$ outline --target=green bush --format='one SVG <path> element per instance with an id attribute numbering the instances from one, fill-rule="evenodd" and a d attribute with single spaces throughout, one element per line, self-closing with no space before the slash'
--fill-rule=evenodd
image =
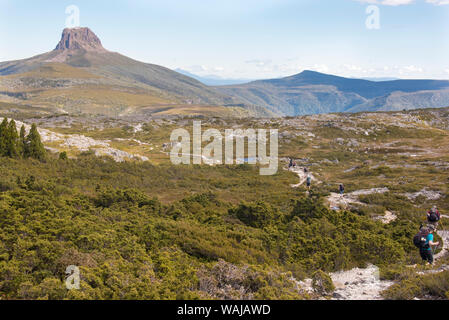
<path id="1" fill-rule="evenodd" d="M 247 225 L 256 228 L 261 228 L 265 227 L 274 222 L 274 220 L 278 218 L 279 213 L 270 206 L 262 202 L 256 202 L 258 203 L 250 204 L 242 203 L 235 209 L 230 210 L 230 214 L 235 216 L 241 221 Z"/>
<path id="2" fill-rule="evenodd" d="M 312 287 L 317 294 L 322 295 L 330 295 L 334 292 L 335 288 L 335 287 L 331 278 L 328 274 L 320 270 L 318 270 L 313 274 L 312 279 Z"/>

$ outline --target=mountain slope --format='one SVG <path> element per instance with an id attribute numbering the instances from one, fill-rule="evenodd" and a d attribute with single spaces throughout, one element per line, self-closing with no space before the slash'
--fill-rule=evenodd
<path id="1" fill-rule="evenodd" d="M 103 108 L 106 113 L 112 108 L 125 110 L 148 107 L 167 107 L 167 105 L 198 105 L 214 107 L 218 106 L 233 105 L 237 103 L 236 99 L 219 92 L 215 89 L 207 86 L 196 80 L 161 66 L 140 62 L 117 53 L 111 52 L 104 49 L 99 38 L 88 28 L 64 29 L 60 42 L 54 50 L 28 59 L 0 63 L 0 98 L 10 97 L 16 103 L 24 103 L 58 108 L 63 105 L 64 110 L 68 111 L 65 105 L 69 105 L 70 112 L 77 108 L 82 112 L 89 112 L 89 105 L 95 105 L 95 114 Z M 67 100 L 59 98 L 71 90 L 78 91 L 83 90 L 87 87 L 95 92 L 91 95 L 91 99 L 78 99 L 74 96 Z M 133 103 L 133 98 L 126 100 L 114 100 L 112 92 L 125 92 L 129 94 L 138 96 L 139 103 Z M 84 77 L 79 78 L 79 69 L 89 75 L 89 81 Z M 99 87 L 104 90 L 103 95 L 96 89 Z M 99 102 L 94 96 L 102 97 Z M 43 83 L 42 79 L 46 77 L 47 81 Z M 148 95 L 148 99 L 139 99 Z"/>
<path id="2" fill-rule="evenodd" d="M 390 110 L 441 107 L 449 105 L 449 81 L 440 80 L 400 80 L 376 82 L 367 80 L 346 78 L 309 71 L 305 71 L 296 75 L 279 79 L 255 81 L 247 84 L 217 87 L 222 93 L 233 96 L 247 104 L 254 104 L 262 106 L 279 115 L 286 115 L 290 116 L 317 113 L 356 111 L 370 110 L 371 111 L 382 110 L 386 111 Z"/>

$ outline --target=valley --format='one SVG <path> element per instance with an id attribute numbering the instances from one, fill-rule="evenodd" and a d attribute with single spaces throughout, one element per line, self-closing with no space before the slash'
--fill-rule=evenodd
<path id="1" fill-rule="evenodd" d="M 396 291 L 403 279 L 414 282 L 420 277 L 443 277 L 449 256 L 440 249 L 435 268 L 438 273 L 427 273 L 428 267 L 419 265 L 419 256 L 411 241 L 427 211 L 435 203 L 443 214 L 449 210 L 447 182 L 449 163 L 449 109 L 440 109 L 391 112 L 317 115 L 281 118 L 231 118 L 177 115 L 148 118 L 136 116 L 123 117 L 54 115 L 33 117 L 18 112 L 16 126 L 36 124 L 48 154 L 46 162 L 1 158 L 1 204 L 23 215 L 13 198 L 34 196 L 53 203 L 48 212 L 58 219 L 49 225 L 56 229 L 63 227 L 57 221 L 102 219 L 101 227 L 86 226 L 86 243 L 65 241 L 65 248 L 52 253 L 61 260 L 67 249 L 76 251 L 68 261 L 84 266 L 82 271 L 92 277 L 101 267 L 97 264 L 118 259 L 127 265 L 136 258 L 157 261 L 166 255 L 176 270 L 183 267 L 182 259 L 196 265 L 189 271 L 196 275 L 194 284 L 185 278 L 185 286 L 183 297 L 246 298 L 274 298 L 263 291 L 278 286 L 278 298 L 320 299 L 326 296 L 310 287 L 315 269 L 330 272 L 338 289 L 330 295 L 337 299 L 390 298 L 430 298 L 433 291 Z M 201 119 L 204 129 L 213 128 L 223 131 L 228 128 L 279 128 L 279 172 L 273 176 L 260 176 L 256 165 L 173 165 L 170 161 L 170 132 L 179 127 L 191 132 L 193 121 Z M 96 242 L 103 246 L 109 241 L 111 248 L 122 242 L 98 238 L 99 228 L 109 228 L 104 237 L 116 236 L 123 223 L 137 229 L 129 234 L 143 252 L 130 254 L 99 253 Z M 268 286 L 252 292 L 244 283 L 256 275 L 270 278 Z M 109 283 L 101 283 L 101 298 L 129 297 L 128 289 L 113 289 L 114 296 L 103 296 Z M 33 228 L 43 213 L 38 205 L 32 209 L 32 218 L 22 228 Z M 342 272 L 359 274 L 360 281 L 341 283 Z M 305 187 L 303 167 L 313 176 L 311 190 Z M 31 237 L 54 239 L 53 230 L 41 231 Z M 2 251 L 12 257 L 22 252 L 8 247 L 6 237 Z M 93 298 L 87 277 L 81 298 Z M 371 281 L 371 265 L 378 266 L 380 279 Z M 173 286 L 170 271 L 158 285 Z M 41 288 L 27 293 L 27 297 L 38 297 L 48 289 Z M 144 298 L 160 289 L 141 289 L 139 297 Z M 39 266 L 52 280 L 56 281 L 58 273 Z M 22 283 L 20 291 L 8 291 L 11 297 L 25 297 Z M 288 171 L 288 158 L 295 159 L 298 168 Z M 161 270 L 153 268 L 149 277 L 162 277 Z M 42 251 L 57 239 L 38 243 Z M 338 195 L 339 183 L 345 184 L 345 195 Z M 68 154 L 69 160 L 57 160 L 61 151 Z M 315 244 L 304 242 L 307 234 L 314 239 Z M 446 216 L 442 220 L 442 233 L 448 223 Z M 22 184 L 32 176 L 34 182 L 28 186 Z M 220 240 L 210 238 L 207 234 L 213 232 Z M 144 233 L 146 228 L 153 230 L 152 235 Z M 412 272 L 406 266 L 417 265 Z M 347 235 L 356 238 L 343 241 Z M 305 280 L 303 287 L 295 282 Z M 182 242 L 174 241 L 177 234 Z M 10 117 L 8 112 L 0 115 Z"/>
<path id="2" fill-rule="evenodd" d="M 88 28 L 65 28 L 54 50 L 26 59 L 0 63 L 0 220 L 0 300 L 112 300 L 133 299 L 192 300 L 201 299 L 246 300 L 449 299 L 449 219 L 449 80 L 396 80 L 374 81 L 341 77 L 307 70 L 288 77 L 266 80 L 229 82 L 205 78 L 215 86 L 205 84 L 181 69 L 177 72 L 162 66 L 141 62 L 104 48 L 100 39 Z M 200 121 L 202 133 L 211 128 L 222 137 L 231 128 L 235 137 L 247 142 L 237 130 L 255 129 L 278 130 L 279 154 L 270 155 L 278 170 L 269 175 L 261 175 L 263 150 L 258 148 L 256 155 L 244 150 L 236 162 L 214 161 L 204 152 L 197 160 L 175 166 L 170 157 L 171 151 L 181 143 L 170 139 L 172 132 L 181 129 L 188 137 L 188 148 L 182 153 L 193 157 L 190 140 L 202 151 L 207 144 L 193 128 Z M 412 240 L 432 206 L 437 206 L 442 215 L 435 238 L 441 242 L 435 250 L 435 265 L 424 265 Z M 80 267 L 80 289 L 68 291 L 64 285 L 68 266 Z"/>

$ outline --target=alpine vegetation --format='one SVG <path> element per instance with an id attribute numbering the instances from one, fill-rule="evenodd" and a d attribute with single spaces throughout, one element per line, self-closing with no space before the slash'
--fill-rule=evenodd
<path id="1" fill-rule="evenodd" d="M 35 124 L 33 124 L 27 136 L 25 133 L 25 128 L 23 124 L 18 135 L 15 121 L 13 119 L 8 122 L 8 118 L 4 118 L 0 125 L 0 156 L 3 156 L 13 158 L 32 158 L 40 160 L 44 160 L 46 156 L 46 152 L 43 144 L 42 144 L 40 135 Z"/>

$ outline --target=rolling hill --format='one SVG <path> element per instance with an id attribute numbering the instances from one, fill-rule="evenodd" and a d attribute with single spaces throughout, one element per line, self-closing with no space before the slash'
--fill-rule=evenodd
<path id="1" fill-rule="evenodd" d="M 223 86 L 209 86 L 187 75 L 157 65 L 140 62 L 115 52 L 106 50 L 97 36 L 88 28 L 64 29 L 61 39 L 54 50 L 27 59 L 0 63 L 0 102 L 9 110 L 28 108 L 32 112 L 43 113 L 98 114 L 111 116 L 144 115 L 164 115 L 253 116 L 262 117 L 285 116 L 339 112 L 384 111 L 424 108 L 437 108 L 449 105 L 449 81 L 429 80 L 410 80 L 376 81 L 346 78 L 309 71 L 281 79 L 263 80 Z"/>
<path id="2" fill-rule="evenodd" d="M 445 107 L 449 104 L 449 81 L 439 80 L 400 80 L 376 82 L 367 80 L 346 78 L 309 71 L 305 71 L 294 76 L 278 79 L 254 81 L 246 84 L 217 87 L 223 94 L 231 95 L 245 103 L 263 106 L 279 116 L 291 116 L 308 114 L 338 112 L 379 111 L 386 111 L 408 109 Z"/>
<path id="3" fill-rule="evenodd" d="M 28 59 L 0 63 L 0 101 L 36 106 L 71 113 L 86 113 L 116 115 L 159 112 L 163 110 L 178 109 L 182 114 L 183 106 L 189 106 L 186 110 L 203 108 L 208 113 L 223 114 L 224 106 L 232 106 L 228 111 L 238 108 L 236 99 L 221 93 L 217 90 L 189 77 L 161 66 L 140 62 L 117 53 L 108 51 L 103 47 L 99 38 L 88 28 L 64 29 L 60 41 L 54 50 Z M 249 111 L 239 110 L 241 114 Z"/>

